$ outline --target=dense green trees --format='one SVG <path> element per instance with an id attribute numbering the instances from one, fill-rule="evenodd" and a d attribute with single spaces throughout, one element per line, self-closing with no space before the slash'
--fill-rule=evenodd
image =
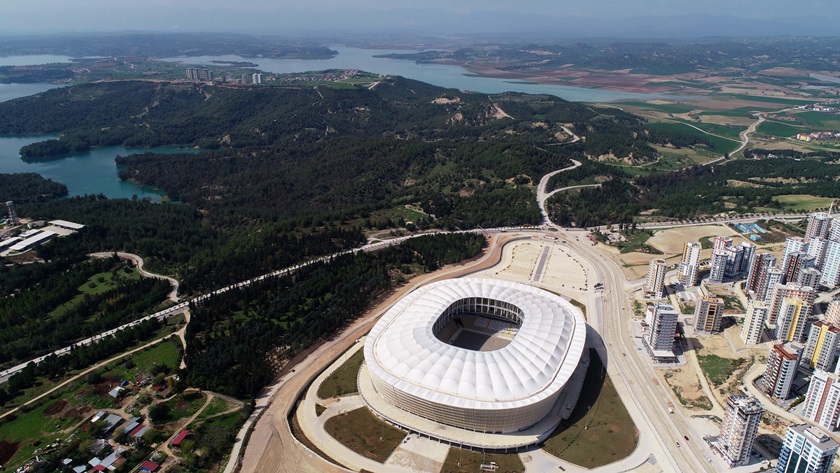
<path id="1" fill-rule="evenodd" d="M 13 201 L 19 204 L 48 200 L 67 195 L 68 191 L 65 185 L 45 178 L 35 173 L 0 174 L 0 202 Z"/>
<path id="2" fill-rule="evenodd" d="M 238 288 L 216 295 L 192 308 L 192 317 L 186 333 L 190 340 L 186 355 L 187 371 L 184 378 L 190 384 L 240 397 L 252 397 L 271 380 L 275 372 L 275 362 L 308 347 L 317 339 L 328 336 L 341 326 L 360 315 L 380 295 L 402 281 L 400 269 L 406 270 L 412 263 L 428 270 L 477 255 L 485 243 L 481 235 L 452 234 L 422 237 L 411 240 L 400 246 L 376 252 L 342 256 L 330 262 L 311 265 L 290 276 L 265 280 L 247 287 Z"/>

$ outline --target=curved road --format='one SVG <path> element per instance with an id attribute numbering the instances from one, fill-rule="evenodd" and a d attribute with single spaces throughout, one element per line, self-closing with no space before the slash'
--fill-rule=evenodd
<path id="1" fill-rule="evenodd" d="M 178 302 L 179 298 L 178 296 L 179 282 L 174 278 L 149 272 L 143 269 L 144 261 L 139 255 L 123 252 L 97 252 L 87 255 L 96 258 L 109 258 L 116 254 L 119 258 L 133 261 L 139 273 L 145 277 L 167 280 L 173 288 L 168 297 L 170 301 Z"/>

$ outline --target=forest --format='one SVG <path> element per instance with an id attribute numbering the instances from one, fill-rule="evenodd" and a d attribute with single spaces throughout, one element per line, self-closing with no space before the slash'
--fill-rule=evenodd
<path id="1" fill-rule="evenodd" d="M 6 174 L 0 173 L 0 201 L 5 202 L 10 200 L 20 204 L 50 200 L 65 196 L 69 193 L 66 185 L 44 178 L 36 173 L 26 173 Z"/>
<path id="2" fill-rule="evenodd" d="M 310 265 L 289 276 L 272 278 L 216 295 L 191 307 L 192 317 L 187 329 L 186 374 L 181 377 L 191 385 L 243 398 L 255 396 L 273 378 L 280 360 L 285 359 L 308 347 L 317 340 L 328 337 L 337 330 L 362 314 L 381 295 L 400 284 L 412 273 L 432 271 L 441 266 L 479 255 L 485 244 L 484 236 L 469 234 L 445 234 L 412 239 L 399 246 L 371 253 L 364 252 L 339 257 L 329 262 Z"/>
<path id="3" fill-rule="evenodd" d="M 121 278 L 120 273 L 126 267 L 120 261 L 113 259 L 95 259 L 73 266 L 65 272 L 54 272 L 41 279 L 37 284 L 15 292 L 13 297 L 3 297 L 0 301 L 0 365 L 7 366 L 44 354 L 137 318 L 164 300 L 170 289 L 168 282 L 162 280 L 145 278 L 137 279 Z M 115 283 L 113 289 L 84 291 L 84 287 L 88 284 L 94 287 L 98 281 L 89 281 L 92 277 L 108 272 Z M 101 283 L 106 280 L 102 274 Z"/>
<path id="4" fill-rule="evenodd" d="M 584 227 L 617 223 L 629 223 L 641 212 L 651 210 L 652 215 L 683 219 L 732 212 L 752 212 L 759 208 L 781 209 L 781 204 L 772 199 L 775 195 L 806 194 L 840 199 L 840 185 L 835 177 L 840 174 L 839 153 L 821 153 L 817 156 L 792 155 L 773 159 L 742 159 L 715 166 L 694 166 L 678 171 L 633 177 L 610 169 L 599 163 L 588 162 L 579 168 L 562 174 L 552 181 L 553 185 L 559 186 L 571 180 L 583 180 L 596 176 L 606 180 L 599 188 L 588 188 L 576 193 L 557 193 L 549 203 L 549 213 L 557 224 Z M 744 185 L 729 185 L 734 180 Z"/>

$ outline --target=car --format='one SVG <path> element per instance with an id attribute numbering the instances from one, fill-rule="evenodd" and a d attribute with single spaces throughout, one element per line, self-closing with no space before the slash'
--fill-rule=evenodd
<path id="1" fill-rule="evenodd" d="M 684 435 L 684 439 L 687 441 L 689 441 L 689 438 L 688 437 Z"/>
<path id="2" fill-rule="evenodd" d="M 677 447 L 681 447 L 680 443 L 677 441 L 676 444 Z"/>

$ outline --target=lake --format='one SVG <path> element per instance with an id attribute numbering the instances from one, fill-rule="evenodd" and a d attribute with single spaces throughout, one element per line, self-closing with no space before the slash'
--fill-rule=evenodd
<path id="1" fill-rule="evenodd" d="M 373 57 L 377 55 L 403 51 L 377 50 L 331 46 L 340 53 L 332 59 L 314 60 L 247 58 L 232 55 L 168 58 L 164 60 L 209 66 L 214 61 L 247 61 L 257 63 L 262 71 L 277 73 L 293 73 L 329 69 L 357 69 L 385 75 L 398 75 L 444 87 L 487 93 L 498 93 L 508 91 L 555 95 L 571 101 L 602 102 L 626 99 L 649 99 L 662 97 L 661 95 L 633 93 L 601 89 L 591 89 L 566 86 L 526 83 L 472 75 L 460 65 L 418 64 L 413 61 Z M 59 159 L 37 162 L 26 162 L 20 159 L 19 150 L 22 146 L 55 136 L 27 136 L 23 137 L 0 137 L 0 173 L 33 172 L 67 185 L 70 196 L 101 193 L 111 198 L 130 198 L 134 195 L 160 202 L 161 192 L 118 179 L 114 156 L 152 151 L 164 153 L 183 152 L 174 147 L 166 147 L 149 150 L 116 146 L 99 148 L 86 153 L 72 154 Z M 0 84 L 0 101 L 34 94 L 59 86 L 52 84 Z M 0 57 L 0 65 L 32 65 L 72 61 L 68 56 L 39 55 Z"/>
<path id="2" fill-rule="evenodd" d="M 545 94 L 554 95 L 570 101 L 597 102 L 607 102 L 621 100 L 647 100 L 668 97 L 675 100 L 679 97 L 659 94 L 634 93 L 603 89 L 595 89 L 557 85 L 529 83 L 474 75 L 461 66 L 438 64 L 418 64 L 414 61 L 373 57 L 390 53 L 408 53 L 417 51 L 365 49 L 336 46 L 329 46 L 340 54 L 332 58 L 311 60 L 255 58 L 244 58 L 234 55 L 182 57 L 166 58 L 162 60 L 194 65 L 213 65 L 213 61 L 245 61 L 258 64 L 258 69 L 268 72 L 279 73 L 296 73 L 329 69 L 356 69 L 384 75 L 397 75 L 443 87 L 487 93 L 499 93 L 509 91 L 537 94 Z"/>
<path id="3" fill-rule="evenodd" d="M 150 188 L 139 186 L 133 182 L 120 180 L 117 175 L 118 169 L 114 159 L 118 155 L 126 155 L 142 153 L 148 151 L 160 153 L 192 152 L 174 147 L 161 147 L 148 149 L 117 146 L 97 148 L 87 152 L 70 154 L 62 158 L 45 161 L 28 162 L 20 159 L 19 148 L 35 142 L 58 137 L 53 135 L 41 135 L 39 136 L 0 136 L 0 173 L 12 173 L 35 172 L 45 177 L 64 184 L 68 187 L 69 196 L 76 196 L 88 194 L 103 194 L 110 198 L 130 198 L 135 195 L 139 198 L 147 198 L 158 203 L 162 199 L 163 192 Z"/>

